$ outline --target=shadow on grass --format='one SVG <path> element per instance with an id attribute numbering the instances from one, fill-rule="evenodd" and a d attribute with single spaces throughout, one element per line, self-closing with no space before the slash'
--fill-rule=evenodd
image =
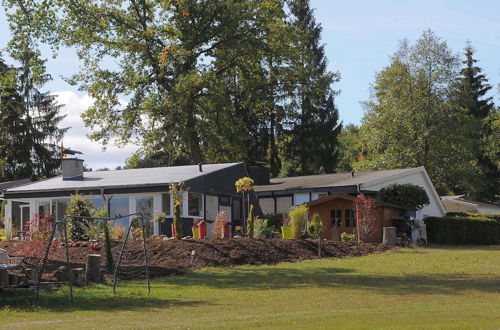
<path id="1" fill-rule="evenodd" d="M 19 294 L 0 297 L 0 311 L 4 308 L 5 310 L 29 312 L 34 312 L 42 310 L 48 310 L 54 312 L 95 311 L 107 311 L 111 312 L 132 310 L 137 311 L 154 308 L 166 308 L 180 306 L 194 307 L 208 303 L 203 301 L 166 299 L 149 296 L 141 291 L 114 295 L 110 292 L 111 288 L 91 287 L 87 290 L 76 290 L 73 304 L 70 300 L 67 287 L 63 292 L 56 292 L 48 294 L 42 294 L 38 305 L 35 304 L 35 296 L 31 294 Z"/>
<path id="2" fill-rule="evenodd" d="M 424 294 L 428 295 L 441 294 L 458 294 L 467 290 L 473 289 L 485 292 L 500 293 L 500 278 L 496 278 L 477 275 L 451 275 L 439 274 L 401 275 L 389 276 L 385 274 L 378 274 L 368 275 L 356 273 L 352 269 L 324 268 L 299 269 L 289 268 L 258 268 L 256 269 L 233 269 L 227 272 L 196 272 L 181 276 L 161 280 L 173 285 L 188 286 L 194 283 L 205 286 L 219 289 L 254 290 L 285 289 L 311 286 L 331 288 L 341 288 L 370 290 L 385 294 Z"/>

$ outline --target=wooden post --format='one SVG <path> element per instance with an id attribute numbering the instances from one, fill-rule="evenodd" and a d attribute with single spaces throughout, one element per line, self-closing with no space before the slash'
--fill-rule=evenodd
<path id="1" fill-rule="evenodd" d="M 383 227 L 383 241 L 382 243 L 386 245 L 395 245 L 396 243 L 396 239 L 397 235 L 396 231 L 396 227 Z"/>
<path id="2" fill-rule="evenodd" d="M 101 262 L 101 255 L 95 254 L 90 254 L 87 258 L 85 273 L 85 278 L 86 282 L 100 283 L 101 281 L 101 270 L 100 266 Z"/>

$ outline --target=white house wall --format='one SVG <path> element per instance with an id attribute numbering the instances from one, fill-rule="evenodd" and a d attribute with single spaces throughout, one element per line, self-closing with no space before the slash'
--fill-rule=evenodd
<path id="1" fill-rule="evenodd" d="M 393 184 L 401 184 L 410 183 L 424 188 L 428 196 L 429 196 L 430 204 L 421 209 L 421 213 L 425 216 L 444 216 L 443 208 L 441 202 L 434 189 L 427 181 L 425 173 L 423 169 L 420 171 L 416 172 L 406 175 L 404 173 L 400 176 L 383 181 L 385 182 L 380 182 L 372 184 L 371 183 L 363 184 L 360 188 L 364 190 L 369 190 L 378 191 L 384 187 Z"/>

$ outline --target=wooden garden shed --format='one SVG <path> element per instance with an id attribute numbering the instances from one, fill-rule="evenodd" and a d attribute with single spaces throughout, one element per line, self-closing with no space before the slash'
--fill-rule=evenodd
<path id="1" fill-rule="evenodd" d="M 335 240 L 339 240 L 341 233 L 345 232 L 349 234 L 353 233 L 357 233 L 357 223 L 355 206 L 354 201 L 355 197 L 351 195 L 339 193 L 323 197 L 307 203 L 309 210 L 309 221 L 314 213 L 318 213 L 322 220 L 324 227 L 324 231 L 323 238 Z M 375 220 L 372 233 L 369 240 L 374 243 L 381 243 L 383 238 L 383 227 L 388 227 L 393 225 L 393 219 L 401 217 L 405 209 L 394 205 L 378 203 L 377 201 L 375 213 Z"/>

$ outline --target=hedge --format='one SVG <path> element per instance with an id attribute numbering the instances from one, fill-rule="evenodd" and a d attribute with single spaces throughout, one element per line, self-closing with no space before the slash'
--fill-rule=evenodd
<path id="1" fill-rule="evenodd" d="M 482 244 L 487 245 L 492 244 L 496 244 L 500 242 L 500 224 L 495 220 L 490 218 L 477 216 L 459 217 L 446 216 L 444 217 L 431 217 L 424 219 L 426 225 L 428 242 L 440 244 Z"/>

